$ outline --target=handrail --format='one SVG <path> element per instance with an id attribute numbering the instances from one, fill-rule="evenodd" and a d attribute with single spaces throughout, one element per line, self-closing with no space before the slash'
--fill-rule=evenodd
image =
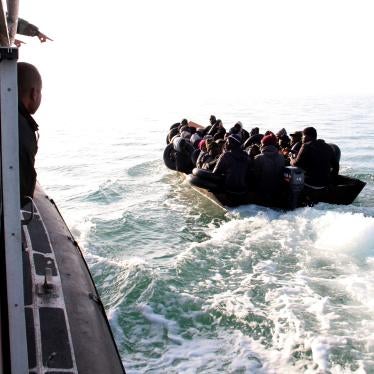
<path id="1" fill-rule="evenodd" d="M 0 0 L 0 46 L 7 47 L 11 46 L 10 45 L 10 40 L 9 36 L 7 18 L 6 13 L 7 13 L 5 8 L 4 7 L 3 0 Z"/>
<path id="2" fill-rule="evenodd" d="M 6 0 L 6 7 L 4 3 L 4 0 L 0 0 L 0 47 L 10 47 L 13 45 L 17 31 L 18 22 L 19 4 L 19 0 Z"/>
<path id="3" fill-rule="evenodd" d="M 7 0 L 7 8 L 8 12 L 7 17 L 8 28 L 8 32 L 10 44 L 11 46 L 14 42 L 15 37 L 17 30 L 18 21 L 19 5 L 19 0 Z"/>
<path id="4" fill-rule="evenodd" d="M 9 345 L 10 357 L 2 357 L 10 361 L 10 370 L 6 371 L 14 374 L 28 372 L 28 364 L 25 317 L 24 299 L 22 243 L 20 219 L 20 194 L 19 171 L 19 163 L 18 114 L 17 75 L 17 67 L 18 49 L 6 47 L 0 49 L 0 74 L 1 126 L 1 164 L 2 188 L 0 192 L 2 196 L 3 218 L 2 234 L 4 239 L 2 257 L 5 261 L 6 275 L 7 300 L 1 299 L 1 303 L 7 302 L 7 314 L 0 317 L 8 319 Z"/>

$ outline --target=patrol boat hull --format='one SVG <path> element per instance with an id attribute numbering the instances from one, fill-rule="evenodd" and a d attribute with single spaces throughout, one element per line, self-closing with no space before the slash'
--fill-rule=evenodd
<path id="1" fill-rule="evenodd" d="M 124 373 L 124 369 L 106 317 L 104 309 L 88 268 L 80 249 L 64 221 L 54 201 L 47 196 L 41 187 L 37 184 L 32 206 L 30 202 L 22 212 L 24 220 L 28 220 L 32 214 L 32 220 L 22 226 L 22 238 L 24 278 L 25 307 L 29 369 L 33 374 L 46 371 L 74 373 Z"/>

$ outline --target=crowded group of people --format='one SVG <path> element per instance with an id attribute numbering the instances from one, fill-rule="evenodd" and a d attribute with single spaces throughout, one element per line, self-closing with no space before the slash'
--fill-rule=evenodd
<path id="1" fill-rule="evenodd" d="M 256 195 L 258 201 L 267 205 L 277 200 L 282 189 L 284 166 L 293 166 L 300 167 L 305 172 L 305 186 L 317 190 L 328 186 L 339 171 L 339 149 L 328 144 L 323 140 L 317 138 L 317 130 L 313 127 L 307 127 L 300 131 L 296 131 L 289 134 L 284 128 L 275 133 L 269 130 L 262 134 L 257 126 L 248 131 L 244 129 L 240 121 L 227 131 L 223 125 L 222 121 L 211 114 L 209 127 L 201 127 L 185 119 L 172 125 L 167 136 L 167 142 L 172 145 L 175 158 L 175 170 L 190 174 L 194 168 L 205 169 L 210 171 L 215 175 L 223 177 L 223 187 L 227 192 L 237 194 L 253 191 Z"/>

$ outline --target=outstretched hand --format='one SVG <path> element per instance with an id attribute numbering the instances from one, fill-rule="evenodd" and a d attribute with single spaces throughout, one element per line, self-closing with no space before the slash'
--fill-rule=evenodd
<path id="1" fill-rule="evenodd" d="M 37 35 L 37 36 L 39 39 L 41 43 L 43 43 L 47 41 L 48 40 L 53 41 L 53 40 L 44 34 L 39 31 Z"/>
<path id="2" fill-rule="evenodd" d="M 20 48 L 22 44 L 27 44 L 21 40 L 16 39 L 15 38 L 14 43 L 17 48 Z"/>

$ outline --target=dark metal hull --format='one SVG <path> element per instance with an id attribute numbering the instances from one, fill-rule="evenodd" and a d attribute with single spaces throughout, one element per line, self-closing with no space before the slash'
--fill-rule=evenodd
<path id="1" fill-rule="evenodd" d="M 37 186 L 34 198 L 35 215 L 28 225 L 23 225 L 24 276 L 25 292 L 25 304 L 29 369 L 31 373 L 48 372 L 46 371 L 73 373 L 124 373 L 124 369 L 106 317 L 104 309 L 87 266 L 78 245 L 67 227 L 54 202 Z M 43 285 L 46 273 L 50 273 L 49 281 L 50 289 Z M 23 213 L 24 218 L 29 217 L 30 203 Z"/>

